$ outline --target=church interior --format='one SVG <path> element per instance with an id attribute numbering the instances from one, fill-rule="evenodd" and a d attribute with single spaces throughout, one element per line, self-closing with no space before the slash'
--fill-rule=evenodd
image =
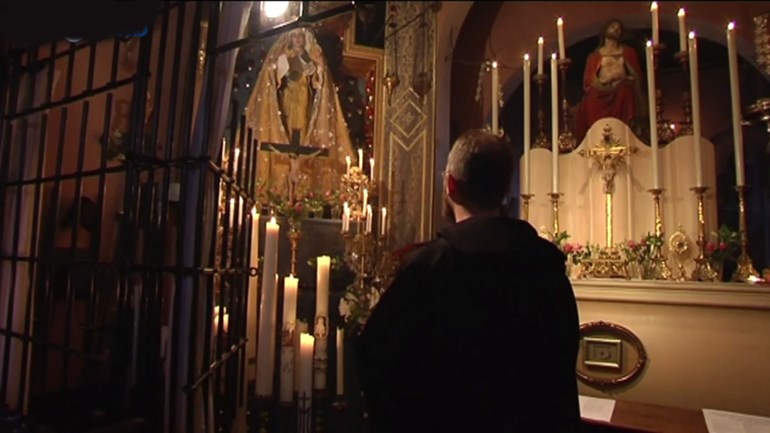
<path id="1" fill-rule="evenodd" d="M 526 221 L 563 251 L 579 311 L 581 338 L 576 370 L 584 432 L 770 432 L 770 2 L 542 2 L 146 1 L 148 21 L 137 29 L 23 42 L 0 31 L 0 293 L 0 432 L 368 432 L 353 343 L 405 255 L 448 223 L 442 215 L 444 169 L 452 142 L 466 130 L 482 128 L 506 138 L 515 156 L 515 175 L 502 212 Z"/>

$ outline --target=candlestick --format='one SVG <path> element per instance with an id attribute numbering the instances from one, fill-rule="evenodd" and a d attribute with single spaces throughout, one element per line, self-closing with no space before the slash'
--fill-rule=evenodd
<path id="1" fill-rule="evenodd" d="M 741 249 L 740 255 L 737 261 L 737 267 L 734 272 L 732 277 L 733 281 L 744 282 L 748 282 L 753 277 L 758 277 L 759 274 L 752 264 L 752 261 L 748 253 L 748 243 L 747 222 L 745 204 L 745 194 L 747 187 L 744 185 L 737 185 L 735 188 L 738 193 L 739 207 L 739 226 Z"/>
<path id="2" fill-rule="evenodd" d="M 558 65 L 555 52 L 551 58 L 551 109 L 552 131 L 552 193 L 558 193 L 558 167 L 559 145 L 558 136 L 559 138 L 558 113 Z"/>
<path id="3" fill-rule="evenodd" d="M 552 215 L 553 233 L 554 237 L 559 231 L 559 198 L 563 195 L 557 192 L 553 192 L 549 194 L 552 204 Z"/>
<path id="4" fill-rule="evenodd" d="M 521 194 L 522 202 L 522 219 L 526 221 L 529 221 L 529 204 L 531 200 L 534 196 L 533 194 Z"/>
<path id="5" fill-rule="evenodd" d="M 649 274 L 654 280 L 668 280 L 672 278 L 672 273 L 663 254 L 661 249 L 662 245 L 655 244 L 652 251 Z M 663 225 L 663 217 L 660 199 L 663 190 L 659 188 L 654 188 L 648 191 L 653 195 L 654 223 L 654 234 L 661 240 L 664 234 Z"/>
<path id="6" fill-rule="evenodd" d="M 704 281 L 717 282 L 717 274 L 712 267 L 709 259 L 705 257 L 706 235 L 705 209 L 704 200 L 705 193 L 709 187 L 699 186 L 690 189 L 696 194 L 697 204 L 698 239 L 697 238 L 698 251 L 698 255 L 694 260 L 696 265 L 693 271 L 691 279 L 695 281 Z"/>
<path id="7" fill-rule="evenodd" d="M 280 399 L 280 403 L 289 403 L 293 402 L 294 382 L 294 366 L 295 358 L 294 347 L 296 319 L 298 279 L 291 275 L 284 278 L 283 326 L 281 344 Z"/>
<path id="8" fill-rule="evenodd" d="M 729 66 L 731 97 L 732 119 L 735 159 L 736 181 L 736 186 L 744 186 L 744 160 L 742 126 L 742 118 L 739 81 L 738 64 L 736 42 L 734 31 L 735 26 L 733 22 L 730 22 L 727 28 L 728 62 Z"/>
<path id="9" fill-rule="evenodd" d="M 275 354 L 276 316 L 277 303 L 276 292 L 278 249 L 278 237 L 280 228 L 274 217 L 266 224 L 265 246 L 263 268 L 261 313 L 259 317 L 259 332 L 257 358 L 257 382 L 256 391 L 258 396 L 271 396 L 273 391 L 273 378 Z"/>
<path id="10" fill-rule="evenodd" d="M 336 335 L 336 389 L 337 395 L 344 395 L 344 330 L 341 328 L 336 328 Z"/>
<path id="11" fill-rule="evenodd" d="M 380 230 L 380 235 L 383 237 L 387 236 L 386 235 L 387 221 L 387 210 L 385 206 L 381 209 Z"/>
<path id="12" fill-rule="evenodd" d="M 537 61 L 537 75 L 543 75 L 543 57 L 544 39 L 541 35 L 537 41 L 538 48 Z"/>
<path id="13" fill-rule="evenodd" d="M 561 16 L 557 20 L 557 28 L 558 42 L 559 58 L 562 59 L 566 58 L 566 53 L 564 33 L 564 21 Z"/>
<path id="14" fill-rule="evenodd" d="M 530 135 L 531 119 L 531 88 L 530 77 L 531 75 L 529 53 L 524 55 L 523 70 L 524 98 L 524 116 L 523 127 L 524 131 L 523 154 L 523 163 L 524 167 L 521 191 L 527 195 L 530 191 L 530 155 L 531 139 Z"/>
<path id="15" fill-rule="evenodd" d="M 358 151 L 358 167 L 361 172 L 363 172 L 363 150 L 359 148 Z"/>
<path id="16" fill-rule="evenodd" d="M 699 90 L 698 62 L 697 39 L 694 32 L 690 32 L 689 37 L 689 59 L 691 88 L 692 108 L 693 136 L 693 142 L 695 150 L 696 186 L 703 187 L 703 167 L 701 143 L 701 131 Z"/>
<path id="17" fill-rule="evenodd" d="M 299 341 L 300 349 L 299 372 L 299 384 L 298 393 L 300 400 L 298 414 L 298 425 L 307 428 L 300 430 L 305 432 L 310 433 L 309 422 L 312 404 L 313 376 L 314 361 L 313 356 L 315 339 L 312 335 L 305 333 L 301 333 Z"/>
<path id="18" fill-rule="evenodd" d="M 326 389 L 326 383 L 327 353 L 328 320 L 329 284 L 330 262 L 330 256 L 318 256 L 317 261 L 316 298 L 316 309 L 314 331 L 315 342 L 314 365 L 314 389 Z"/>
<path id="19" fill-rule="evenodd" d="M 659 177 L 658 156 L 658 137 L 657 130 L 658 126 L 656 116 L 652 116 L 655 111 L 655 94 L 656 88 L 654 66 L 654 60 L 652 42 L 648 41 L 646 47 L 647 76 L 648 92 L 648 105 L 650 112 L 649 120 L 650 126 L 650 139 L 652 158 L 652 167 L 653 189 L 660 189 Z"/>
<path id="20" fill-rule="evenodd" d="M 652 21 L 652 44 L 656 46 L 659 42 L 659 25 L 658 4 L 654 0 L 651 4 L 650 9 Z"/>
<path id="21" fill-rule="evenodd" d="M 677 14 L 678 18 L 679 42 L 680 46 L 679 50 L 685 53 L 688 49 L 687 38 L 687 34 L 685 22 L 685 8 L 680 8 Z"/>

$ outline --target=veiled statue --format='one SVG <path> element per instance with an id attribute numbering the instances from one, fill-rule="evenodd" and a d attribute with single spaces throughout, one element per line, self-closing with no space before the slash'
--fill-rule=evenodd
<path id="1" fill-rule="evenodd" d="M 246 112 L 248 125 L 254 132 L 254 137 L 261 144 L 258 172 L 261 180 L 268 180 L 275 190 L 285 191 L 287 176 L 304 178 L 312 189 L 334 189 L 340 176 L 346 168 L 345 156 L 354 156 L 348 129 L 333 79 L 321 47 L 310 29 L 300 28 L 280 35 L 268 52 L 248 103 Z M 313 149 L 323 152 L 323 156 L 317 156 Z M 285 151 L 287 145 L 292 145 L 292 151 Z"/>

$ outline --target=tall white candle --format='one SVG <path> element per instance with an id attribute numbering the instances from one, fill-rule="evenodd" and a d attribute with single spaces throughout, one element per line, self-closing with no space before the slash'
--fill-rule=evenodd
<path id="1" fill-rule="evenodd" d="M 736 186 L 744 186 L 745 182 L 744 175 L 744 155 L 742 129 L 741 119 L 742 117 L 740 95 L 738 64 L 735 30 L 735 23 L 729 22 L 727 29 L 728 60 L 729 66 L 731 96 L 732 118 L 735 160 L 736 180 Z"/>
<path id="2" fill-rule="evenodd" d="M 235 200 L 236 199 L 232 198 L 229 201 L 229 229 L 232 230 L 234 222 L 235 212 Z"/>
<path id="3" fill-rule="evenodd" d="M 351 158 L 350 156 L 346 156 L 346 174 L 350 175 L 351 162 Z"/>
<path id="4" fill-rule="evenodd" d="M 700 108 L 699 87 L 698 56 L 697 39 L 694 32 L 689 32 L 689 62 L 691 89 L 691 96 L 693 131 L 693 141 L 695 152 L 696 186 L 700 187 L 704 186 L 703 181 L 703 165 L 701 147 L 701 129 Z"/>
<path id="5" fill-rule="evenodd" d="M 328 319 L 329 287 L 330 256 L 318 256 L 317 261 L 316 300 L 316 306 L 315 323 L 313 331 L 315 338 L 314 358 L 325 364 L 327 359 Z M 316 389 L 326 389 L 326 380 L 325 371 L 318 370 L 313 383 Z"/>
<path id="6" fill-rule="evenodd" d="M 523 184 L 520 190 L 525 194 L 530 194 L 530 153 L 531 139 L 530 135 L 531 113 L 531 70 L 529 54 L 525 54 L 523 64 L 524 106 L 524 123 L 523 127 L 524 131 L 523 156 Z"/>
<path id="7" fill-rule="evenodd" d="M 239 163 L 239 159 L 240 149 L 236 147 L 234 150 L 234 157 L 233 170 L 233 174 L 236 174 L 238 169 Z"/>
<path id="8" fill-rule="evenodd" d="M 658 144 L 657 126 L 655 97 L 656 87 L 654 68 L 654 56 L 652 42 L 648 41 L 646 47 L 647 76 L 648 94 L 648 100 L 650 135 L 650 139 L 652 158 L 652 169 L 653 189 L 660 189 L 658 159 Z"/>
<path id="9" fill-rule="evenodd" d="M 499 76 L 498 65 L 497 61 L 492 61 L 491 82 L 491 100 L 492 108 L 491 112 L 492 120 L 492 132 L 497 134 L 499 130 L 499 100 L 498 102 L 499 96 L 498 97 L 499 89 Z"/>
<path id="10" fill-rule="evenodd" d="M 651 4 L 650 8 L 652 24 L 652 45 L 659 45 L 659 25 L 658 4 L 654 0 Z"/>
<path id="11" fill-rule="evenodd" d="M 686 13 L 684 8 L 680 8 L 677 13 L 678 21 L 680 51 L 685 53 L 688 49 L 687 38 L 687 33 L 685 21 L 685 17 Z"/>
<path id="12" fill-rule="evenodd" d="M 313 356 L 315 339 L 312 335 L 305 333 L 301 333 L 299 341 L 300 351 L 299 362 L 299 381 L 298 394 L 300 398 L 300 404 L 307 402 L 307 406 L 302 407 L 302 409 L 309 409 L 311 404 L 313 376 Z"/>
<path id="13" fill-rule="evenodd" d="M 296 322 L 298 279 L 291 274 L 283 279 L 284 282 L 283 317 L 282 316 L 283 326 L 281 348 L 280 398 L 280 402 L 289 403 L 293 401 L 294 383 L 294 364 L 295 360 L 294 347 L 294 335 Z"/>
<path id="14" fill-rule="evenodd" d="M 280 228 L 274 217 L 266 224 L 265 247 L 264 252 L 263 271 L 261 313 L 259 319 L 259 331 L 257 361 L 257 374 L 256 391 L 258 396 L 271 396 L 273 392 L 273 379 L 275 355 L 275 338 L 276 332 L 277 298 L 276 293 L 278 250 L 278 237 Z"/>
<path id="15" fill-rule="evenodd" d="M 368 203 L 368 191 L 369 190 L 365 189 L 363 191 L 363 202 L 361 210 L 362 215 L 365 211 Z"/>
<path id="16" fill-rule="evenodd" d="M 336 331 L 336 389 L 337 395 L 344 395 L 344 330 L 341 328 L 337 328 Z"/>
<path id="17" fill-rule="evenodd" d="M 250 267 L 254 268 L 258 268 L 259 256 L 259 227 L 260 215 L 257 210 L 255 205 L 251 211 L 252 222 L 251 239 Z"/>
<path id="18" fill-rule="evenodd" d="M 541 35 L 538 39 L 537 43 L 538 47 L 537 62 L 537 75 L 543 75 L 543 64 L 544 62 L 543 59 L 544 39 Z"/>
<path id="19" fill-rule="evenodd" d="M 299 387 L 300 380 L 300 337 L 303 333 L 308 334 L 309 332 L 309 326 L 308 322 L 298 319 L 296 322 L 294 343 L 295 345 L 295 364 L 294 373 L 294 391 L 298 393 L 300 386 Z"/>
<path id="20" fill-rule="evenodd" d="M 358 166 L 359 170 L 363 173 L 363 150 L 359 148 L 358 151 Z"/>
<path id="21" fill-rule="evenodd" d="M 552 193 L 558 193 L 558 177 L 559 137 L 559 125 L 558 127 L 559 117 L 558 90 L 558 63 L 555 52 L 551 57 L 551 104 L 552 136 Z"/>
<path id="22" fill-rule="evenodd" d="M 350 208 L 347 202 L 345 202 L 344 205 L 343 209 L 342 222 L 342 232 L 346 234 L 349 230 L 350 216 Z"/>
<path id="23" fill-rule="evenodd" d="M 317 287 L 316 310 L 316 316 L 321 316 L 328 317 L 329 289 L 330 257 L 328 256 L 319 256 L 317 259 L 317 279 L 316 283 Z"/>
<path id="24" fill-rule="evenodd" d="M 255 276 L 250 276 L 248 280 L 247 307 L 247 326 L 246 367 L 245 380 L 253 380 L 256 376 L 256 368 L 255 370 L 257 348 L 256 344 L 257 338 L 258 294 L 258 278 Z M 251 268 L 258 268 L 259 262 L 259 226 L 260 216 L 255 207 L 253 207 L 251 213 L 252 222 L 251 229 L 251 252 L 249 262 Z"/>
<path id="25" fill-rule="evenodd" d="M 564 33 L 564 21 L 560 16 L 557 20 L 557 27 L 558 43 L 559 59 L 566 59 L 566 53 Z"/>
<path id="26" fill-rule="evenodd" d="M 387 210 L 384 206 L 381 210 L 380 229 L 380 233 L 382 237 L 386 236 L 387 220 Z"/>
<path id="27" fill-rule="evenodd" d="M 369 159 L 370 167 L 370 172 L 369 176 L 373 181 L 374 177 L 374 171 L 375 161 L 373 157 Z"/>

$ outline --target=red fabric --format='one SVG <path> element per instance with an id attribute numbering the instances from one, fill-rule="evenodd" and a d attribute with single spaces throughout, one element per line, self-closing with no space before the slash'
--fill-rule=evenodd
<path id="1" fill-rule="evenodd" d="M 632 47 L 623 46 L 622 54 L 627 71 L 634 77 L 634 81 L 628 81 L 620 84 L 610 90 L 603 90 L 595 88 L 592 84 L 599 70 L 601 63 L 601 56 L 598 50 L 591 53 L 587 59 L 583 82 L 584 96 L 577 108 L 575 123 L 576 136 L 581 142 L 590 127 L 598 120 L 605 117 L 614 117 L 628 124 L 637 115 L 636 111 L 635 100 L 638 94 L 636 88 L 643 77 L 636 52 Z"/>

